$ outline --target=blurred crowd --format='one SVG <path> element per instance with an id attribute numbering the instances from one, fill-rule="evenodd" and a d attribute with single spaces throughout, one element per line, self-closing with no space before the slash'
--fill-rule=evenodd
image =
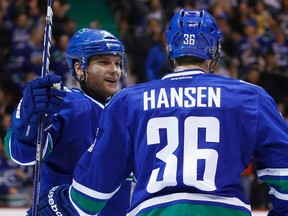
<path id="1" fill-rule="evenodd" d="M 215 73 L 220 75 L 244 80 L 262 87 L 273 97 L 284 117 L 288 120 L 288 0 L 184 0 L 167 1 L 163 0 L 106 0 L 113 11 L 118 32 L 118 37 L 124 43 L 129 61 L 129 75 L 123 82 L 123 86 L 131 85 L 160 78 L 170 70 L 170 63 L 166 55 L 165 38 L 165 29 L 170 18 L 181 8 L 194 9 L 206 9 L 212 14 L 223 33 L 222 56 Z M 21 194 L 24 185 L 31 191 L 32 179 L 31 169 L 26 168 L 13 164 L 4 153 L 3 142 L 6 131 L 10 124 L 11 114 L 21 97 L 23 89 L 28 81 L 41 75 L 43 40 L 47 2 L 39 0 L 0 0 L 0 135 L 0 205 L 18 205 L 10 201 L 6 202 L 4 196 L 9 199 L 12 194 Z M 50 73 L 61 75 L 65 84 L 70 88 L 76 85 L 68 69 L 65 57 L 65 49 L 70 38 L 77 29 L 77 21 L 67 13 L 74 6 L 65 0 L 53 0 L 53 43 L 51 48 Z M 252 159 L 251 167 L 244 172 L 242 178 L 246 193 L 255 207 L 269 207 L 268 190 L 255 176 Z M 88 28 L 102 28 L 101 24 L 96 20 L 92 20 L 86 23 Z"/>

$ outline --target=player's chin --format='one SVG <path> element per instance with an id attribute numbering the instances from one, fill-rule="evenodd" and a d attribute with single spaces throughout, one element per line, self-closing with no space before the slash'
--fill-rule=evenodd
<path id="1" fill-rule="evenodd" d="M 106 92 L 109 92 L 111 95 L 116 93 L 117 89 L 117 83 L 116 82 L 114 83 L 106 83 L 104 87 Z"/>

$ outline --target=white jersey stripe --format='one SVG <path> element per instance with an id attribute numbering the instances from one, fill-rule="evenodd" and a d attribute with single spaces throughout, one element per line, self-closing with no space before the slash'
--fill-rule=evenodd
<path id="1" fill-rule="evenodd" d="M 12 138 L 10 137 L 9 141 L 10 157 L 12 160 L 14 162 L 20 165 L 24 166 L 28 166 L 35 165 L 35 160 L 33 161 L 28 162 L 24 163 L 19 161 L 14 158 L 12 154 L 11 141 Z M 43 149 L 43 153 L 42 158 L 44 158 L 47 152 L 49 139 L 49 135 L 51 137 L 49 133 L 48 135 Z"/>
<path id="2" fill-rule="evenodd" d="M 288 169 L 286 168 L 268 168 L 266 169 L 259 170 L 257 171 L 258 177 L 261 177 L 266 175 L 275 176 L 288 176 Z"/>
<path id="3" fill-rule="evenodd" d="M 77 190 L 82 192 L 80 193 L 83 193 L 91 197 L 96 199 L 107 200 L 113 196 L 120 188 L 119 186 L 115 191 L 114 191 L 111 193 L 104 193 L 93 190 L 85 186 L 80 184 L 74 179 L 73 178 L 72 186 Z"/>
<path id="4" fill-rule="evenodd" d="M 276 198 L 287 201 L 288 199 L 288 194 L 284 194 L 279 192 L 274 188 L 270 186 L 270 189 L 269 194 L 274 195 Z"/>

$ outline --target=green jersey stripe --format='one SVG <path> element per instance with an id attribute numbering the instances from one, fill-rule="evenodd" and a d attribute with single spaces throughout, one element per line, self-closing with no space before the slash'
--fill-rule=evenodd
<path id="1" fill-rule="evenodd" d="M 10 150 L 9 145 L 10 147 L 10 142 L 12 134 L 12 129 L 10 128 L 7 132 L 5 137 L 4 140 L 4 144 L 5 150 L 9 158 L 12 159 Z"/>
<path id="2" fill-rule="evenodd" d="M 288 193 L 288 179 L 275 179 L 261 178 L 262 181 L 268 183 L 270 185 L 276 185 L 278 189 L 281 189 L 279 190 L 284 191 Z"/>
<path id="3" fill-rule="evenodd" d="M 193 203 L 193 202 L 197 203 L 202 202 L 204 203 L 207 202 L 207 204 L 211 205 L 215 204 L 215 206 L 224 206 L 222 205 L 230 206 L 235 209 L 243 209 L 243 212 L 251 212 L 251 207 L 250 205 L 245 203 L 239 199 L 235 197 L 226 197 L 213 195 L 203 194 L 178 193 L 173 193 L 175 194 L 171 194 L 152 198 L 145 201 L 140 204 L 133 209 L 128 215 L 131 216 L 138 215 L 136 214 L 143 210 L 150 207 L 160 205 L 165 205 L 166 203 L 170 203 L 188 202 Z"/>
<path id="4" fill-rule="evenodd" d="M 78 207 L 79 207 L 85 211 L 86 212 L 92 212 L 94 213 L 99 211 L 105 206 L 106 202 L 102 201 L 103 202 L 96 201 L 83 195 L 77 191 L 72 187 L 70 193 L 72 199 L 74 203 L 77 203 Z"/>
<path id="5" fill-rule="evenodd" d="M 230 216 L 251 216 L 251 214 L 250 213 L 239 210 L 227 208 L 220 206 L 215 206 L 196 204 L 178 203 L 180 204 L 175 204 L 171 206 L 157 208 L 150 211 L 149 211 L 139 214 L 139 216 L 161 216 L 172 215 L 191 216 L 209 216 L 213 215 Z"/>

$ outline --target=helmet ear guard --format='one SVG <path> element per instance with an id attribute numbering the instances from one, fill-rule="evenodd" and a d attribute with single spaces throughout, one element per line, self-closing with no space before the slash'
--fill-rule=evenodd
<path id="1" fill-rule="evenodd" d="M 173 59 L 184 56 L 194 56 L 206 60 L 218 61 L 220 57 L 221 49 L 222 32 L 218 28 L 214 19 L 207 11 L 203 10 L 199 10 L 191 11 L 186 9 L 182 9 L 172 18 L 170 23 L 166 31 L 166 36 L 167 42 L 166 47 L 168 55 L 170 62 L 173 62 Z"/>
<path id="2" fill-rule="evenodd" d="M 89 58 L 93 56 L 102 55 L 119 55 L 121 58 L 121 66 L 120 64 L 122 74 L 127 74 L 128 65 L 123 43 L 120 40 L 110 33 L 104 30 L 83 28 L 78 31 L 74 34 L 70 40 L 66 50 L 66 57 L 69 69 L 73 76 L 77 78 L 76 73 L 74 66 L 75 61 L 78 61 L 82 70 L 86 71 L 89 63 Z"/>
<path id="3" fill-rule="evenodd" d="M 211 37 L 215 37 L 215 45 L 209 48 L 212 50 L 210 51 L 211 59 L 211 60 L 216 61 L 218 61 L 220 57 L 221 53 L 221 46 L 222 36 L 222 32 L 219 30 L 213 33 L 216 35 Z"/>

